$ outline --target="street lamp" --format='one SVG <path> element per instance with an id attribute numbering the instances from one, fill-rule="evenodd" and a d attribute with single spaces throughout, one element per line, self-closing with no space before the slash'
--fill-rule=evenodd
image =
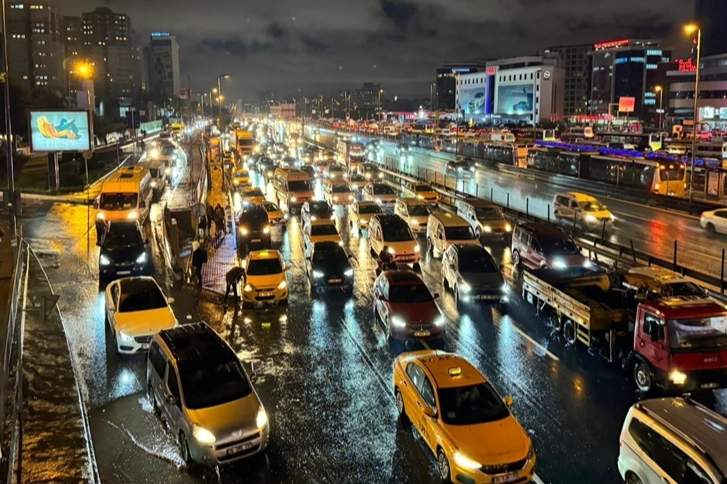
<path id="1" fill-rule="evenodd" d="M 8 182 L 7 189 L 8 194 L 7 199 L 10 205 L 8 212 L 10 219 L 11 234 L 14 238 L 16 234 L 16 220 L 15 216 L 17 208 L 15 205 L 15 183 L 14 174 L 13 143 L 10 104 L 10 77 L 8 59 L 8 44 L 7 25 L 6 4 L 6 0 L 0 0 L 0 9 L 2 32 L 2 71 L 5 78 L 3 83 L 4 93 L 5 127 L 5 150 Z"/>
<path id="2" fill-rule="evenodd" d="M 695 77 L 694 100 L 693 128 L 692 137 L 692 143 L 690 167 L 689 200 L 692 201 L 693 197 L 694 170 L 695 165 L 697 130 L 697 124 L 699 119 L 698 108 L 699 90 L 701 55 L 701 28 L 695 24 L 689 24 L 684 27 L 684 31 L 688 34 L 692 34 L 697 33 L 696 54 L 696 68 Z"/>
<path id="3" fill-rule="evenodd" d="M 217 91 L 219 95 L 218 100 L 218 104 L 220 123 L 220 129 L 222 126 L 222 110 L 221 105 L 222 99 L 221 84 L 221 80 L 224 79 L 229 79 L 231 75 L 225 74 L 217 77 Z"/>
<path id="4" fill-rule="evenodd" d="M 658 127 L 658 131 L 662 131 L 662 125 L 663 103 L 663 88 L 660 86 L 656 86 L 655 85 L 654 90 L 659 93 L 659 108 L 658 112 L 659 116 Z"/>

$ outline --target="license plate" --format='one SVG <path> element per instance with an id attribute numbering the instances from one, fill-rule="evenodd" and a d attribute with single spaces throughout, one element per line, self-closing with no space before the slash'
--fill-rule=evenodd
<path id="1" fill-rule="evenodd" d="M 404 257 L 399 257 L 398 260 L 403 261 L 410 261 L 414 260 L 414 256 L 402 256 Z"/>
<path id="2" fill-rule="evenodd" d="M 514 481 L 518 479 L 518 473 L 516 472 L 512 472 L 502 476 L 495 476 L 493 479 L 493 483 L 505 483 Z"/>
<path id="3" fill-rule="evenodd" d="M 261 242 L 262 239 L 258 239 L 260 238 L 256 239 L 252 239 L 251 242 L 252 243 Z"/>
<path id="4" fill-rule="evenodd" d="M 258 296 L 263 297 L 269 297 L 273 296 L 273 293 L 271 292 L 263 292 Z"/>
<path id="5" fill-rule="evenodd" d="M 342 282 L 342 279 L 338 278 L 334 278 L 336 279 L 329 279 L 329 283 L 338 283 Z"/>
<path id="6" fill-rule="evenodd" d="M 494 300 L 499 299 L 499 296 L 489 295 L 477 295 L 472 297 L 474 298 L 472 299 L 483 300 Z"/>
<path id="7" fill-rule="evenodd" d="M 118 270 L 117 275 L 130 275 L 131 273 L 131 271 L 119 271 Z"/>
<path id="8" fill-rule="evenodd" d="M 416 337 L 426 337 L 431 335 L 431 332 L 429 331 L 418 331 L 414 333 L 415 338 Z"/>
<path id="9" fill-rule="evenodd" d="M 227 455 L 235 454 L 241 452 L 251 449 L 255 445 L 252 443 L 242 443 L 244 444 L 237 445 L 230 448 L 226 450 Z"/>
<path id="10" fill-rule="evenodd" d="M 707 384 L 702 384 L 700 387 L 704 389 L 714 389 L 718 388 L 718 384 L 716 383 L 705 383 Z"/>

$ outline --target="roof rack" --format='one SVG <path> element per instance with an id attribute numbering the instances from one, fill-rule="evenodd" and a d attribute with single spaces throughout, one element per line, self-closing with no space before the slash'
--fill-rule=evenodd
<path id="1" fill-rule="evenodd" d="M 659 423 L 666 427 L 681 438 L 705 455 L 707 455 L 706 451 L 699 443 L 676 427 L 670 422 L 663 418 L 661 414 L 650 409 L 644 406 L 644 402 L 639 402 L 635 404 L 636 408 L 643 412 L 653 419 L 659 421 Z M 699 404 L 692 399 L 684 396 L 681 400 L 694 407 L 699 406 Z"/>

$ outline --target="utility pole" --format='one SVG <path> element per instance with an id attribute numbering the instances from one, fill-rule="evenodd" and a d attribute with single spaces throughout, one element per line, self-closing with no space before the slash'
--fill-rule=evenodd
<path id="1" fill-rule="evenodd" d="M 15 188 L 14 171 L 13 148 L 13 141 L 10 104 L 10 99 L 8 51 L 7 21 L 6 10 L 6 0 L 0 0 L 0 6 L 2 18 L 2 47 L 4 87 L 5 131 L 6 131 L 5 148 L 7 176 L 8 178 L 7 193 L 8 210 L 11 234 L 14 238 L 16 234 L 16 221 L 15 216 L 17 208 L 15 205 Z"/>

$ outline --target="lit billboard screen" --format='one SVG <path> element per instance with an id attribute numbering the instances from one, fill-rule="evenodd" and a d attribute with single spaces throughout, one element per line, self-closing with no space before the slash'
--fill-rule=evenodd
<path id="1" fill-rule="evenodd" d="M 497 105 L 496 114 L 531 114 L 534 110 L 534 83 L 503 86 L 498 87 Z"/>
<path id="2" fill-rule="evenodd" d="M 486 110 L 487 100 L 486 88 L 483 86 L 478 86 L 477 88 L 465 89 L 460 90 L 460 108 L 464 111 L 465 115 L 480 115 L 485 114 Z"/>
<path id="3" fill-rule="evenodd" d="M 90 151 L 92 134 L 90 129 L 89 112 L 85 110 L 77 110 L 73 111 L 30 111 L 30 133 L 31 151 L 36 152 L 77 152 Z"/>

